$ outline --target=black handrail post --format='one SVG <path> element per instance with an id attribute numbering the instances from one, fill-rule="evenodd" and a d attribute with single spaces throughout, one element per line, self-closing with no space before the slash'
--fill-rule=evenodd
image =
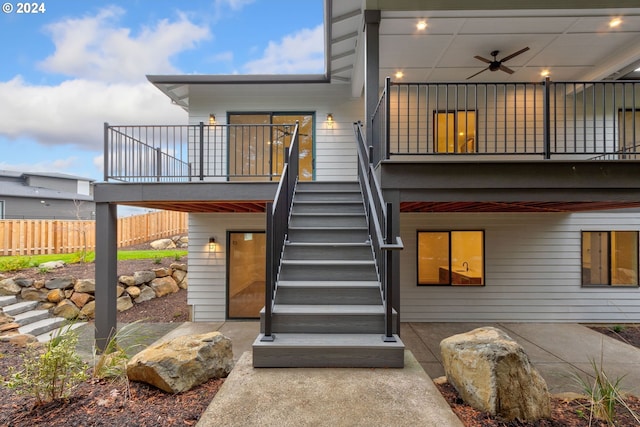
<path id="1" fill-rule="evenodd" d="M 385 97 L 386 95 L 385 104 L 385 115 L 384 126 L 385 130 L 384 135 L 385 140 L 384 143 L 384 148 L 385 150 L 383 158 L 377 159 L 379 163 L 382 159 L 386 160 L 389 158 L 390 148 L 390 122 L 391 118 L 390 111 L 391 108 L 390 93 L 391 82 L 390 77 L 386 77 L 385 82 Z M 399 93 L 398 96 L 399 99 Z"/>
<path id="2" fill-rule="evenodd" d="M 274 337 L 272 333 L 272 313 L 273 285 L 274 277 L 273 273 L 274 269 L 273 264 L 274 251 L 276 246 L 274 241 L 273 228 L 273 203 L 269 201 L 266 205 L 266 242 L 267 246 L 266 257 L 266 288 L 265 297 L 264 320 L 264 335 L 261 339 L 261 341 L 273 341 Z"/>
<path id="3" fill-rule="evenodd" d="M 204 122 L 201 121 L 199 124 L 199 170 L 200 168 L 199 175 L 200 181 L 204 181 Z"/>
<path id="4" fill-rule="evenodd" d="M 393 251 L 388 249 L 385 252 L 384 280 L 385 298 L 385 333 L 384 342 L 395 342 L 396 340 L 393 334 L 393 288 L 392 284 L 393 276 Z M 385 239 L 386 243 L 391 244 L 393 241 L 393 218 L 392 203 L 386 203 L 386 222 Z"/>
<path id="5" fill-rule="evenodd" d="M 544 154 L 544 159 L 551 159 L 551 137 L 550 128 L 551 124 L 550 113 L 550 93 L 551 95 L 550 86 L 550 78 L 546 77 L 544 83 L 543 81 L 544 90 L 543 94 L 544 98 L 543 107 L 543 132 Z"/>
<path id="6" fill-rule="evenodd" d="M 109 152 L 109 126 L 108 122 L 104 122 L 104 155 L 103 164 L 104 170 L 103 174 L 104 182 L 107 182 L 109 177 L 109 159 L 110 161 Z"/>

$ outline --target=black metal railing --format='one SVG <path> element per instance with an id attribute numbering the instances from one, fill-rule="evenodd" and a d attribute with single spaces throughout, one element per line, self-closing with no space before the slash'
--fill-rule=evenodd
<path id="1" fill-rule="evenodd" d="M 104 134 L 104 175 L 105 181 L 112 180 L 128 182 L 174 182 L 216 180 L 253 180 L 257 181 L 278 180 L 284 163 L 285 152 L 292 134 L 293 124 L 280 124 L 206 125 L 202 122 L 196 125 L 111 126 L 105 123 Z"/>
<path id="2" fill-rule="evenodd" d="M 263 341 L 273 341 L 274 337 L 272 330 L 272 313 L 277 287 L 277 283 L 283 250 L 288 234 L 288 228 L 294 193 L 298 178 L 299 166 L 299 147 L 298 124 L 296 123 L 292 133 L 289 149 L 285 152 L 283 168 L 278 187 L 273 202 L 267 203 L 266 234 L 266 278 L 264 328 Z"/>
<path id="3" fill-rule="evenodd" d="M 375 148 L 374 156 L 375 162 L 397 156 L 472 154 L 476 160 L 478 155 L 507 156 L 537 156 L 546 159 L 556 156 L 572 155 L 584 159 L 623 152 L 636 154 L 637 141 L 640 137 L 640 82 L 624 81 L 572 82 L 554 82 L 548 79 L 535 83 L 408 83 L 391 82 L 388 77 L 377 107 L 372 119 L 374 133 L 371 140 Z"/>
<path id="4" fill-rule="evenodd" d="M 393 307 L 395 303 L 393 289 L 393 250 L 403 250 L 403 244 L 401 238 L 393 234 L 393 220 L 392 216 L 393 210 L 391 203 L 385 203 L 374 168 L 371 152 L 373 148 L 367 145 L 363 132 L 361 123 L 353 123 L 357 141 L 358 161 L 358 177 L 363 195 L 369 230 L 369 234 L 372 244 L 381 285 L 381 291 L 385 309 L 385 341 L 395 341 L 393 333 Z"/>

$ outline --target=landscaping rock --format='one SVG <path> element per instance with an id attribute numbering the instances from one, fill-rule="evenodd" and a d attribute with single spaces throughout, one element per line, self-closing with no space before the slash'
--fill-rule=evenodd
<path id="1" fill-rule="evenodd" d="M 493 327 L 484 327 L 462 334 L 455 335 L 441 341 L 440 346 L 446 376 L 466 403 L 476 408 L 501 417 L 507 420 L 536 420 L 550 416 L 550 397 L 546 383 L 537 371 L 531 365 L 522 347 L 501 330 Z"/>
<path id="2" fill-rule="evenodd" d="M 162 250 L 167 249 L 176 248 L 176 244 L 174 243 L 172 239 L 160 239 L 150 243 L 151 248 L 157 250 Z"/>
<path id="3" fill-rule="evenodd" d="M 135 303 L 140 303 L 151 300 L 151 299 L 156 298 L 156 294 L 154 290 L 150 287 L 146 285 L 144 285 L 140 287 L 140 295 L 135 299 Z"/>
<path id="4" fill-rule="evenodd" d="M 127 310 L 134 306 L 130 296 L 129 295 L 125 295 L 120 297 L 116 300 L 117 310 L 119 312 Z"/>
<path id="5" fill-rule="evenodd" d="M 96 287 L 94 279 L 79 279 L 81 280 L 77 280 L 74 286 L 74 291 L 82 293 L 95 294 L 95 287 Z"/>
<path id="6" fill-rule="evenodd" d="M 151 270 L 154 272 L 156 278 L 166 277 L 171 275 L 172 274 L 172 270 L 169 268 L 164 267 L 160 268 Z"/>
<path id="7" fill-rule="evenodd" d="M 23 348 L 38 342 L 37 338 L 35 336 L 28 334 L 14 334 L 12 335 L 0 336 L 0 341 L 9 343 L 17 347 Z"/>
<path id="8" fill-rule="evenodd" d="M 80 310 L 71 300 L 65 299 L 59 303 L 53 308 L 52 313 L 57 316 L 63 317 L 68 320 L 72 320 L 77 318 L 80 314 Z"/>
<path id="9" fill-rule="evenodd" d="M 0 325 L 0 333 L 4 333 L 10 331 L 17 330 L 20 326 L 20 324 L 13 322 L 9 323 L 7 323 Z"/>
<path id="10" fill-rule="evenodd" d="M 34 280 L 25 278 L 17 277 L 19 278 L 14 278 L 14 282 L 19 286 L 24 288 L 31 287 L 33 286 Z"/>
<path id="11" fill-rule="evenodd" d="M 171 277 L 155 278 L 150 284 L 150 286 L 154 291 L 157 297 L 161 297 L 173 293 L 178 292 L 179 288 L 175 280 Z"/>
<path id="12" fill-rule="evenodd" d="M 41 289 L 45 287 L 45 280 L 43 279 L 38 279 L 40 280 L 35 280 L 33 284 L 33 287 L 37 289 Z"/>
<path id="13" fill-rule="evenodd" d="M 175 272 L 175 270 L 186 271 L 184 272 L 188 271 L 187 264 L 181 263 L 173 263 L 171 265 L 170 263 L 170 268 L 172 268 Z"/>
<path id="14" fill-rule="evenodd" d="M 71 295 L 70 299 L 78 308 L 82 309 L 87 303 L 93 299 L 94 299 L 94 296 L 90 294 L 81 292 L 75 292 Z"/>
<path id="15" fill-rule="evenodd" d="M 21 287 L 15 283 L 14 279 L 8 278 L 10 279 L 5 279 L 0 281 L 0 296 L 7 296 L 18 295 L 21 291 Z"/>
<path id="16" fill-rule="evenodd" d="M 125 289 L 125 291 L 128 295 L 129 294 L 130 297 L 135 299 L 136 298 L 140 296 L 141 291 L 139 287 L 135 286 L 130 286 Z"/>
<path id="17" fill-rule="evenodd" d="M 40 269 L 49 270 L 58 269 L 64 267 L 65 263 L 66 262 L 59 260 L 61 261 L 52 261 L 39 264 L 38 267 Z"/>
<path id="18" fill-rule="evenodd" d="M 47 301 L 54 303 L 58 303 L 65 299 L 65 295 L 63 290 L 59 289 L 54 289 L 50 291 L 49 291 L 47 295 Z"/>
<path id="19" fill-rule="evenodd" d="M 14 317 L 9 315 L 5 313 L 0 310 L 0 325 L 11 323 L 14 321 Z"/>
<path id="20" fill-rule="evenodd" d="M 156 278 L 155 272 L 151 271 L 139 271 L 134 273 L 134 279 L 135 285 L 139 285 L 150 282 Z"/>
<path id="21" fill-rule="evenodd" d="M 84 305 L 80 311 L 79 317 L 84 318 L 91 319 L 95 318 L 95 300 L 91 301 L 90 301 L 85 305 Z"/>
<path id="22" fill-rule="evenodd" d="M 123 295 L 125 291 L 125 287 L 121 286 L 122 285 L 117 285 L 116 290 L 116 295 L 118 298 L 122 296 Z"/>
<path id="23" fill-rule="evenodd" d="M 124 276 L 120 276 L 118 280 L 119 282 L 127 287 L 131 286 L 135 286 L 136 284 L 135 278 L 132 276 L 128 276 L 122 275 Z"/>
<path id="24" fill-rule="evenodd" d="M 34 288 L 23 288 L 20 294 L 21 298 L 26 301 L 34 301 L 43 302 L 47 300 L 47 296 L 48 292 L 45 290 L 41 290 Z"/>
<path id="25" fill-rule="evenodd" d="M 178 337 L 149 347 L 135 355 L 127 364 L 127 375 L 130 380 L 144 382 L 155 386 L 167 392 L 176 393 L 186 391 L 212 378 L 226 377 L 233 367 L 233 357 L 231 340 L 218 332 Z"/>
<path id="26" fill-rule="evenodd" d="M 49 280 L 45 282 L 45 287 L 48 289 L 70 289 L 74 287 L 75 281 L 72 277 L 64 277 L 60 278 L 54 278 Z"/>
<path id="27" fill-rule="evenodd" d="M 186 289 L 186 282 L 183 288 L 182 283 L 186 281 L 187 273 L 186 271 L 182 270 L 175 270 L 172 275 L 173 278 L 181 289 Z"/>

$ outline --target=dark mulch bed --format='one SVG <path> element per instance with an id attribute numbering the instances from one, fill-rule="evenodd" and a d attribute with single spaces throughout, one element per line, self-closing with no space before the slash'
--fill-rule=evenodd
<path id="1" fill-rule="evenodd" d="M 475 409 L 464 403 L 453 386 L 448 383 L 437 385 L 443 396 L 466 427 L 581 427 L 585 426 L 600 427 L 607 427 L 607 423 L 601 420 L 589 419 L 590 407 L 586 399 L 581 399 L 569 401 L 553 397 L 551 403 L 552 415 L 550 419 L 545 419 L 534 422 L 508 421 L 501 420 L 487 413 Z M 618 407 L 615 425 L 629 427 L 638 425 L 634 417 L 624 408 Z M 640 399 L 630 395 L 626 400 L 628 405 L 636 414 L 640 414 Z"/>
<path id="2" fill-rule="evenodd" d="M 99 380 L 93 379 L 80 384 L 69 401 L 51 403 L 41 407 L 34 407 L 32 398 L 18 395 L 5 387 L 0 387 L 0 426 L 51 426 L 126 426 L 130 427 L 173 426 L 190 426 L 196 423 L 223 383 L 222 379 L 213 379 L 189 391 L 175 395 L 165 392 L 143 383 L 129 382 L 122 380 Z M 162 298 L 157 298 L 135 306 L 129 310 L 118 314 L 118 322 L 130 323 L 136 321 L 166 323 L 188 321 L 188 311 L 185 289 Z M 54 272 L 43 274 L 34 269 L 19 272 L 25 277 L 44 278 L 67 276 L 79 278 L 94 278 L 94 263 L 68 265 Z M 0 342 L 0 377 L 6 377 L 9 366 L 21 366 L 22 362 L 20 355 L 22 350 L 9 344 Z M 166 266 L 176 261 L 170 257 L 157 264 L 148 260 L 120 261 L 118 267 L 119 275 Z"/>

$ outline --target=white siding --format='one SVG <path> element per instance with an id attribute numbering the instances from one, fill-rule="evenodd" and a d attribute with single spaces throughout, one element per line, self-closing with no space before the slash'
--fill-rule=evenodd
<path id="1" fill-rule="evenodd" d="M 581 231 L 598 230 L 640 230 L 640 214 L 605 213 L 550 214 L 401 214 L 401 235 L 406 248 L 401 252 L 401 312 L 403 321 L 463 321 L 600 322 L 640 322 L 640 288 L 585 288 L 581 286 Z M 485 230 L 485 287 L 416 286 L 416 230 L 450 230 Z"/>
<path id="2" fill-rule="evenodd" d="M 355 180 L 357 175 L 356 151 L 353 122 L 363 119 L 363 102 L 361 98 L 351 98 L 349 86 L 337 84 L 277 85 L 220 85 L 216 87 L 204 87 L 198 92 L 190 95 L 190 112 L 189 123 L 194 124 L 201 122 L 208 123 L 210 113 L 215 114 L 217 123 L 225 125 L 228 112 L 258 112 L 315 113 L 315 148 L 316 180 L 321 181 L 346 180 Z M 222 138 L 222 146 L 217 152 L 218 157 L 216 161 L 226 164 L 226 139 Z M 330 129 L 326 123 L 327 113 L 333 114 L 334 124 Z"/>
<path id="3" fill-rule="evenodd" d="M 226 316 L 227 240 L 227 231 L 265 231 L 265 214 L 213 214 L 189 214 L 189 252 L 188 263 L 189 275 L 188 304 L 193 305 L 193 321 L 224 321 Z M 216 252 L 209 252 L 208 242 L 211 235 L 216 238 Z"/>

